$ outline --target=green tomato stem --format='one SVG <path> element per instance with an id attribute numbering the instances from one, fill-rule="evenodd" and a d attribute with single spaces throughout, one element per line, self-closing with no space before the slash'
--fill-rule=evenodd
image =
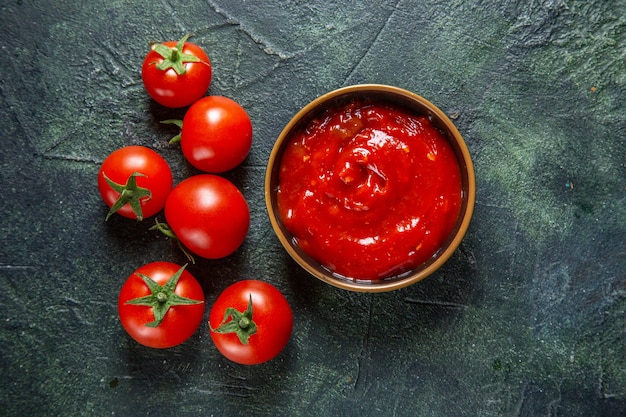
<path id="1" fill-rule="evenodd" d="M 130 175 L 125 184 L 120 184 L 113 181 L 103 172 L 102 174 L 108 185 L 115 191 L 119 193 L 119 197 L 111 207 L 105 219 L 105 221 L 109 219 L 111 215 L 115 213 L 128 203 L 133 211 L 138 221 L 143 220 L 143 211 L 141 205 L 142 200 L 151 198 L 152 194 L 150 190 L 137 185 L 137 177 L 146 176 L 138 171 Z"/>
<path id="2" fill-rule="evenodd" d="M 238 337 L 241 343 L 245 345 L 249 344 L 249 337 L 253 335 L 257 332 L 257 324 L 252 320 L 253 312 L 252 295 L 250 294 L 248 306 L 245 311 L 241 312 L 232 307 L 227 308 L 222 323 L 216 328 L 210 327 L 211 331 L 222 334 L 235 333 Z"/>
<path id="3" fill-rule="evenodd" d="M 239 323 L 238 324 L 240 328 L 245 330 L 245 329 L 249 327 L 250 323 L 250 321 L 247 317 L 242 317 L 239 321 Z"/>
<path id="4" fill-rule="evenodd" d="M 155 225 L 148 230 L 157 230 L 176 243 L 178 247 L 192 264 L 195 264 L 195 260 L 191 253 L 187 250 L 176 235 L 171 229 L 167 223 L 161 223 L 155 217 Z"/>
<path id="5" fill-rule="evenodd" d="M 204 62 L 194 55 L 183 53 L 184 44 L 190 35 L 186 34 L 174 47 L 169 47 L 164 44 L 153 44 L 151 49 L 161 56 L 163 60 L 155 66 L 160 70 L 165 71 L 171 68 L 180 76 L 184 75 L 186 72 L 186 68 L 184 64 L 188 62 Z"/>
<path id="6" fill-rule="evenodd" d="M 173 137 L 169 140 L 169 144 L 173 144 L 181 142 L 182 136 L 183 121 L 179 119 L 168 119 L 160 122 L 160 123 L 165 124 L 173 124 L 177 126 L 180 130 L 178 134 Z"/>
<path id="7" fill-rule="evenodd" d="M 188 264 L 184 264 L 174 275 L 173 274 L 163 286 L 159 284 L 149 277 L 143 274 L 136 273 L 145 283 L 152 294 L 129 300 L 125 304 L 145 306 L 153 308 L 154 321 L 144 324 L 148 327 L 158 327 L 165 317 L 170 307 L 182 305 L 202 304 L 205 300 L 196 300 L 180 296 L 175 293 L 176 287 L 181 276 Z"/>

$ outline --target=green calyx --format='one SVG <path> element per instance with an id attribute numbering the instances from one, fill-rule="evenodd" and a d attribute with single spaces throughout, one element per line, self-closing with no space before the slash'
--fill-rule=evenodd
<path id="1" fill-rule="evenodd" d="M 136 177 L 145 175 L 138 172 L 131 174 L 125 184 L 119 184 L 113 181 L 103 172 L 104 178 L 111 188 L 120 194 L 119 197 L 111 207 L 105 219 L 105 221 L 109 219 L 109 217 L 123 207 L 124 205 L 129 204 L 136 216 L 138 221 L 143 220 L 143 212 L 141 206 L 142 199 L 151 198 L 151 192 L 149 189 L 137 186 Z"/>
<path id="2" fill-rule="evenodd" d="M 157 68 L 164 71 L 172 68 L 179 75 L 183 75 L 187 72 L 184 64 L 188 62 L 203 62 L 198 58 L 191 54 L 183 53 L 183 48 L 186 41 L 190 35 L 188 34 L 183 37 L 174 47 L 169 47 L 163 44 L 155 43 L 150 48 L 162 57 L 163 61 L 155 65 Z"/>
<path id="3" fill-rule="evenodd" d="M 160 122 L 160 123 L 165 124 L 172 124 L 177 126 L 180 130 L 180 132 L 169 140 L 169 144 L 173 144 L 181 142 L 182 136 L 183 121 L 179 119 L 168 119 Z"/>
<path id="4" fill-rule="evenodd" d="M 154 321 L 144 324 L 148 327 L 154 328 L 159 326 L 163 320 L 169 308 L 173 306 L 184 305 L 202 304 L 204 301 L 192 299 L 180 296 L 175 293 L 176 286 L 187 264 L 184 264 L 174 275 L 173 274 L 163 286 L 159 284 L 146 275 L 138 273 L 137 274 L 145 283 L 151 291 L 150 295 L 129 300 L 124 304 L 147 306 L 153 308 Z"/>
<path id="5" fill-rule="evenodd" d="M 155 217 L 155 225 L 148 230 L 155 230 L 159 231 L 173 242 L 176 242 L 177 246 L 191 263 L 195 264 L 195 260 L 192 255 L 184 246 L 174 232 L 167 223 L 160 222 Z"/>
<path id="6" fill-rule="evenodd" d="M 249 337 L 257 332 L 257 325 L 252 319 L 253 312 L 252 301 L 252 296 L 250 295 L 248 306 L 244 312 L 241 312 L 231 307 L 227 308 L 222 322 L 218 328 L 214 329 L 211 326 L 211 331 L 222 334 L 232 333 L 236 333 L 241 343 L 247 345 Z"/>

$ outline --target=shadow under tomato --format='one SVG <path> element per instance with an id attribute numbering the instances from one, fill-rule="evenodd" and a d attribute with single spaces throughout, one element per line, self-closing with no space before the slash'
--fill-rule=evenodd
<path id="1" fill-rule="evenodd" d="M 259 415 L 271 415 L 277 412 L 277 406 L 286 406 L 285 393 L 293 390 L 294 383 L 293 379 L 297 374 L 297 345 L 292 338 L 278 356 L 269 361 L 255 365 L 243 365 L 235 363 L 220 355 L 215 361 L 219 369 L 213 376 L 219 387 L 225 410 L 225 415 L 234 414 L 235 411 L 240 410 L 242 400 L 246 401 L 246 408 L 255 410 Z M 228 413 L 231 409 L 233 413 Z"/>
<path id="2" fill-rule="evenodd" d="M 131 379 L 131 384 L 136 385 L 140 381 L 145 381 L 141 384 L 147 384 L 148 388 L 156 388 L 166 390 L 175 389 L 176 384 L 193 379 L 193 373 L 198 371 L 202 358 L 203 353 L 208 347 L 206 338 L 200 336 L 203 322 L 200 327 L 188 340 L 177 346 L 171 348 L 161 349 L 149 348 L 138 343 L 125 334 L 123 336 L 126 340 L 120 343 L 120 358 L 123 358 L 126 369 L 121 375 Z M 117 385 L 128 384 L 123 381 L 119 382 L 119 376 Z"/>

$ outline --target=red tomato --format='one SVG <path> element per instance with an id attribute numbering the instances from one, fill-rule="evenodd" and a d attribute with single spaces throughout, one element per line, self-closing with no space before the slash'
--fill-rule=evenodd
<path id="1" fill-rule="evenodd" d="M 250 221 L 250 214 L 248 205 L 243 195 L 236 186 L 223 177 L 211 174 L 194 175 L 184 180 L 173 189 L 168 198 L 165 205 L 165 217 L 170 228 L 182 244 L 192 252 L 204 258 L 215 259 L 224 257 L 235 251 L 243 242 L 248 232 Z"/>
<path id="2" fill-rule="evenodd" d="M 193 166 L 204 172 L 219 173 L 232 169 L 241 163 L 249 153 L 252 141 L 252 123 L 246 111 L 236 102 L 229 98 L 220 96 L 208 96 L 197 101 L 188 109 L 183 119 L 181 137 L 181 148 L 184 156 Z"/>
<path id="3" fill-rule="evenodd" d="M 173 183 L 172 172 L 167 162 L 157 152 L 142 146 L 127 146 L 112 152 L 104 161 L 100 168 L 98 176 L 98 185 L 99 191 L 104 201 L 111 209 L 107 215 L 107 219 L 115 212 L 125 217 L 139 220 L 152 216 L 163 209 L 167 197 L 172 188 Z"/>
<path id="4" fill-rule="evenodd" d="M 164 106 L 174 108 L 188 106 L 203 96 L 209 88 L 212 76 L 212 67 L 208 56 L 200 47 L 190 42 L 186 42 L 189 35 L 177 42 L 170 41 L 159 44 L 154 44 L 144 59 L 142 67 L 142 78 L 145 89 L 155 101 Z"/>
<path id="5" fill-rule="evenodd" d="M 271 360 L 281 352 L 290 338 L 293 326 L 293 316 L 292 311 L 286 299 L 277 288 L 266 282 L 255 280 L 244 280 L 231 285 L 219 295 L 210 312 L 209 321 L 212 339 L 216 347 L 225 357 L 234 362 L 247 365 L 259 364 Z"/>
<path id="6" fill-rule="evenodd" d="M 204 312 L 204 296 L 202 288 L 196 279 L 184 267 L 168 262 L 153 262 L 140 267 L 129 276 L 120 291 L 118 302 L 118 312 L 122 325 L 131 337 L 139 343 L 146 346 L 156 348 L 168 348 L 181 344 L 195 332 L 202 320 Z"/>

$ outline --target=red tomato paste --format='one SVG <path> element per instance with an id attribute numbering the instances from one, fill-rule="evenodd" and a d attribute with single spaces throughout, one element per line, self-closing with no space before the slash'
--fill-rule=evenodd
<path id="1" fill-rule="evenodd" d="M 278 197 L 278 206 L 281 219 L 302 250 L 337 275 L 358 280 L 374 280 L 400 275 L 418 266 L 433 256 L 449 236 L 457 221 L 461 204 L 461 183 L 459 166 L 452 148 L 440 132 L 433 127 L 427 117 L 413 115 L 397 107 L 354 101 L 338 109 L 332 109 L 315 119 L 291 138 L 281 161 Z"/>

